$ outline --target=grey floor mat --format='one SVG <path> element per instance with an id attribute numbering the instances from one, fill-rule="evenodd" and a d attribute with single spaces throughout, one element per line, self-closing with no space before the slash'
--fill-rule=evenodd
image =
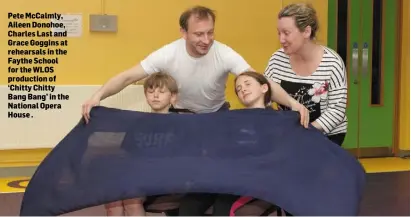
<path id="1" fill-rule="evenodd" d="M 4 167 L 0 168 L 0 178 L 13 177 L 31 177 L 34 173 L 37 167 L 33 166 L 34 167 Z"/>

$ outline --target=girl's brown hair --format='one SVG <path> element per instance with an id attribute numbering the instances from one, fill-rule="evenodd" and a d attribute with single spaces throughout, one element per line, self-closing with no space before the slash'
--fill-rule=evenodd
<path id="1" fill-rule="evenodd" d="M 242 73 L 236 77 L 234 83 L 236 83 L 238 78 L 241 76 L 248 76 L 254 78 L 260 85 L 264 85 L 265 83 L 268 87 L 268 91 L 264 94 L 264 104 L 267 106 L 271 106 L 271 101 L 272 95 L 271 86 L 269 82 L 265 76 L 260 73 L 255 72 L 251 71 L 247 71 Z M 234 85 L 236 95 L 238 96 L 236 85 Z"/>

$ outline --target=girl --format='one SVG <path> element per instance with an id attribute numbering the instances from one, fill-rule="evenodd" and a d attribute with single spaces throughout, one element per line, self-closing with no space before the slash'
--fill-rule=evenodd
<path id="1" fill-rule="evenodd" d="M 248 71 L 241 74 L 235 78 L 235 92 L 238 98 L 243 105 L 247 108 L 271 108 L 271 88 L 269 83 L 267 79 L 263 75 L 256 72 Z"/>
<path id="2" fill-rule="evenodd" d="M 235 92 L 239 100 L 245 108 L 250 109 L 272 109 L 271 104 L 271 87 L 268 80 L 261 74 L 256 72 L 250 71 L 246 71 L 237 76 L 234 81 L 235 85 Z M 234 211 L 253 199 L 250 197 L 240 197 L 235 195 L 227 194 L 219 194 L 216 199 L 213 206 L 213 216 L 230 216 L 234 215 Z"/>

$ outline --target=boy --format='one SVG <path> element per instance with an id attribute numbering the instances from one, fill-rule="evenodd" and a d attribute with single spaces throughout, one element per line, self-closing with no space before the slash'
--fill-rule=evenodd
<path id="1" fill-rule="evenodd" d="M 178 87 L 176 81 L 169 75 L 165 73 L 155 73 L 151 75 L 145 80 L 144 85 L 144 91 L 146 98 L 147 102 L 151 108 L 151 112 L 156 113 L 168 113 L 171 106 L 176 102 L 178 91 Z M 105 205 L 106 211 L 108 216 L 119 216 L 123 215 L 134 216 L 145 216 L 145 212 L 143 204 L 144 202 L 144 198 L 135 198 L 121 201 L 116 201 Z"/>
<path id="2" fill-rule="evenodd" d="M 178 91 L 178 87 L 176 82 L 173 77 L 165 73 L 160 72 L 150 75 L 144 83 L 144 90 L 147 102 L 151 108 L 152 113 L 168 113 L 171 106 L 176 103 Z"/>

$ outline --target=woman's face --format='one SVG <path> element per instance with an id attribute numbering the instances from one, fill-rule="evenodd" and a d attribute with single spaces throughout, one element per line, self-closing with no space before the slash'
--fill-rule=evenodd
<path id="1" fill-rule="evenodd" d="M 246 75 L 242 75 L 237 78 L 236 83 L 236 90 L 238 97 L 240 101 L 245 107 L 250 108 L 264 108 L 264 96 L 267 91 L 268 91 L 268 87 L 266 84 L 262 85 L 254 78 Z"/>
<path id="2" fill-rule="evenodd" d="M 285 53 L 288 55 L 294 54 L 294 53 L 298 52 L 305 42 L 309 37 L 311 32 L 309 30 L 302 32 L 299 30 L 295 24 L 295 21 L 293 17 L 283 17 L 278 20 L 278 24 L 277 27 L 280 43 L 283 48 Z M 307 36 L 308 33 L 308 38 Z"/>

